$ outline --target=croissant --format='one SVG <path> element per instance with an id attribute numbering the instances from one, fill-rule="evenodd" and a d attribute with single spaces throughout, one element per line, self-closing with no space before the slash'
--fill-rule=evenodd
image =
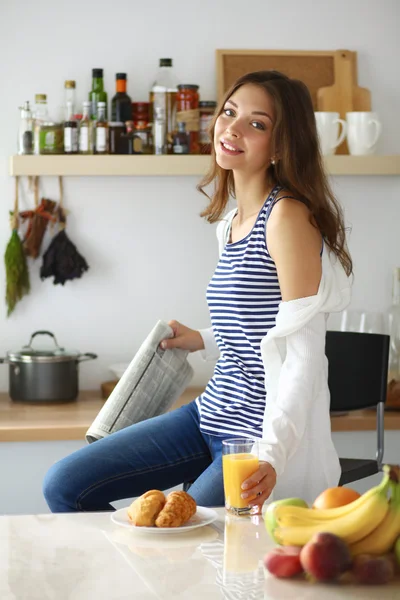
<path id="1" fill-rule="evenodd" d="M 165 504 L 155 521 L 156 527 L 179 527 L 188 521 L 196 512 L 196 502 L 190 495 L 183 491 L 175 491 L 168 494 Z"/>
<path id="2" fill-rule="evenodd" d="M 128 509 L 128 518 L 134 525 L 139 526 L 151 527 L 155 525 L 155 521 L 161 510 L 165 504 L 166 500 L 165 496 L 162 491 L 156 490 L 149 490 L 133 502 Z"/>

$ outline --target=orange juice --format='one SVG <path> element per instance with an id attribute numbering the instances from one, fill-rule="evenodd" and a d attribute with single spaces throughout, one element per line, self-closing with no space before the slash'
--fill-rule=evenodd
<path id="1" fill-rule="evenodd" d="M 247 508 L 250 497 L 242 499 L 240 494 L 244 491 L 240 488 L 243 482 L 258 469 L 259 464 L 257 456 L 249 453 L 223 454 L 223 473 L 225 497 L 226 504 L 234 508 Z"/>

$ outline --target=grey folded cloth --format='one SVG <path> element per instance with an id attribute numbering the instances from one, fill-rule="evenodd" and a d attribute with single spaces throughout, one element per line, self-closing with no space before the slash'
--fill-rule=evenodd
<path id="1" fill-rule="evenodd" d="M 86 433 L 86 441 L 90 443 L 102 438 L 131 425 L 166 412 L 181 395 L 186 388 L 193 376 L 193 370 L 187 359 L 188 351 L 177 349 L 162 350 L 158 345 L 163 339 L 173 337 L 173 332 L 166 322 L 159 321 L 142 344 L 123 375 Z"/>

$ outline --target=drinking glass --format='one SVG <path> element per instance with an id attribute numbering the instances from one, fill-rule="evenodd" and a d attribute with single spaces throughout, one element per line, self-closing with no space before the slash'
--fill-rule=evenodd
<path id="1" fill-rule="evenodd" d="M 372 311 L 366 311 L 361 314 L 360 329 L 361 333 L 375 333 L 380 334 L 384 333 L 385 328 L 384 323 L 384 316 L 382 312 Z"/>
<path id="2" fill-rule="evenodd" d="M 342 331 L 346 331 L 362 333 L 385 333 L 385 329 L 384 316 L 382 312 L 374 311 L 356 310 L 350 309 L 352 310 L 346 310 L 342 313 L 340 329 Z"/>
<path id="3" fill-rule="evenodd" d="M 340 331 L 360 332 L 362 314 L 361 310 L 355 310 L 352 309 L 348 310 L 344 310 L 342 314 L 341 320 Z"/>
<path id="4" fill-rule="evenodd" d="M 223 440 L 222 456 L 224 489 L 225 495 L 225 506 L 227 511 L 236 515 L 242 515 L 251 514 L 257 510 L 257 506 L 254 510 L 247 503 L 256 496 L 244 499 L 240 496 L 243 492 L 241 486 L 244 481 L 257 470 L 259 465 L 258 454 L 258 443 L 256 439 L 246 438 L 232 438 Z"/>

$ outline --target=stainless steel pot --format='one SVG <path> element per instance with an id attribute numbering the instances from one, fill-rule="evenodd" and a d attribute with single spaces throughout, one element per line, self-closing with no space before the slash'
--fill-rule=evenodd
<path id="1" fill-rule="evenodd" d="M 77 351 L 68 351 L 59 346 L 53 333 L 41 330 L 34 332 L 31 336 L 30 342 L 19 351 L 15 352 L 7 352 L 6 358 L 0 358 L 0 362 L 9 364 L 9 394 L 12 400 L 24 402 L 66 402 L 75 400 L 78 395 L 78 366 L 80 362 L 97 358 L 95 353 L 86 353 L 82 354 Z M 47 335 L 52 337 L 55 345 L 55 349 L 47 350 L 34 349 L 32 345 L 33 339 L 39 335 Z"/>

